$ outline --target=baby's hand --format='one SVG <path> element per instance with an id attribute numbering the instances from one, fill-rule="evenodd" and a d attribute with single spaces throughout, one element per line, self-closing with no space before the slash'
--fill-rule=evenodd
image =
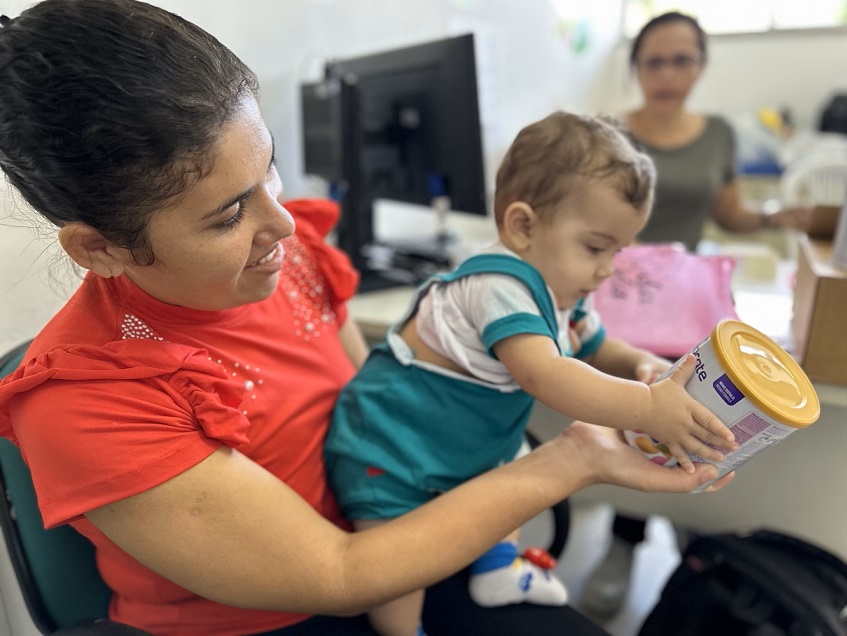
<path id="1" fill-rule="evenodd" d="M 668 377 L 650 386 L 652 401 L 651 411 L 648 419 L 640 429 L 664 444 L 683 468 L 690 473 L 694 471 L 694 466 L 688 453 L 694 453 L 706 459 L 720 461 L 724 459 L 724 454 L 710 446 L 715 446 L 730 451 L 738 447 L 733 434 L 715 415 L 686 392 L 684 386 L 693 373 L 696 363 L 695 357 L 689 354 L 683 363 Z"/>

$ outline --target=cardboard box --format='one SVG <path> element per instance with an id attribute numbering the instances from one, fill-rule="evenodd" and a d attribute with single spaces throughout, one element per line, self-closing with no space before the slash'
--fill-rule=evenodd
<path id="1" fill-rule="evenodd" d="M 832 241 L 811 238 L 803 234 L 800 239 L 792 325 L 795 357 L 810 378 L 817 381 L 847 385 L 847 271 L 833 266 L 831 261 L 832 251 Z"/>

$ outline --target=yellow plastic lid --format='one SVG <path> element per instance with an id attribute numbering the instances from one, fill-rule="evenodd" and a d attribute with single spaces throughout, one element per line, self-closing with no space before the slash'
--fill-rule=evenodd
<path id="1" fill-rule="evenodd" d="M 711 336 L 711 344 L 716 357 L 731 381 L 751 402 L 765 414 L 789 427 L 802 428 L 815 422 L 820 414 L 820 403 L 813 385 L 799 365 L 790 355 L 769 337 L 745 323 L 735 320 L 723 320 L 715 327 Z"/>

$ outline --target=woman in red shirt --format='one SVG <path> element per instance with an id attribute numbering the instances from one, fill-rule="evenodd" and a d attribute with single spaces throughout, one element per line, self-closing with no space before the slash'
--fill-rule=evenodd
<path id="1" fill-rule="evenodd" d="M 22 365 L 0 384 L 0 433 L 18 443 L 30 468 L 46 526 L 69 523 L 95 544 L 100 572 L 114 592 L 110 618 L 158 634 L 354 633 L 360 621 L 309 616 L 353 614 L 439 580 L 462 568 L 510 531 L 581 486 L 602 481 L 655 490 L 689 491 L 713 474 L 708 466 L 691 475 L 654 466 L 606 431 L 580 424 L 525 458 L 478 478 L 395 522 L 371 532 L 351 534 L 325 482 L 322 446 L 334 399 L 367 351 L 345 308 L 358 280 L 345 257 L 322 242 L 337 212 L 327 203 L 293 202 L 287 210 L 273 156 L 274 142 L 258 110 L 256 77 L 231 52 L 199 28 L 166 11 L 132 0 L 45 0 L 14 19 L 0 19 L 0 167 L 27 202 L 59 227 L 59 242 L 71 258 L 88 272 L 79 290 L 35 339 Z M 596 634 L 573 613 L 556 627 Z"/>

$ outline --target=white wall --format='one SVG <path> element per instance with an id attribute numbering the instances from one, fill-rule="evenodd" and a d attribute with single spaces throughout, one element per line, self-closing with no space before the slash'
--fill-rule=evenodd
<path id="1" fill-rule="evenodd" d="M 583 3 L 543 0 L 241 0 L 238 10 L 224 0 L 153 0 L 199 23 L 236 51 L 258 73 L 263 87 L 262 105 L 267 121 L 277 139 L 282 178 L 292 196 L 308 192 L 310 184 L 300 173 L 298 82 L 317 78 L 326 59 L 374 52 L 470 31 L 476 34 L 480 94 L 488 175 L 492 177 L 500 158 L 519 128 L 557 108 L 589 113 L 618 113 L 637 103 L 638 93 L 627 68 L 628 43 L 620 41 L 620 0 L 595 0 Z M 800 127 L 814 126 L 825 101 L 838 89 L 847 91 L 847 30 L 711 37 L 710 64 L 693 97 L 696 108 L 732 116 L 764 106 L 790 107 Z M 583 51 L 575 51 L 575 27 L 578 22 L 587 31 L 587 44 Z"/>
<path id="2" fill-rule="evenodd" d="M 626 64 L 627 43 L 620 43 L 620 0 L 596 0 L 580 3 L 545 0 L 275 0 L 152 0 L 156 4 L 176 12 L 206 28 L 243 58 L 258 74 L 262 83 L 262 104 L 267 122 L 277 138 L 279 166 L 285 184 L 293 196 L 308 191 L 309 183 L 302 178 L 299 139 L 298 83 L 318 77 L 325 59 L 368 53 L 470 31 L 476 33 L 484 135 L 490 175 L 518 128 L 558 107 L 583 112 L 617 113 L 634 104 L 637 94 Z M 800 126 L 813 126 L 824 103 L 836 89 L 847 90 L 847 31 L 819 33 L 797 31 L 773 35 L 723 36 L 711 38 L 711 62 L 693 98 L 696 107 L 733 116 L 763 106 L 790 106 Z M 572 23 L 583 23 L 589 35 L 583 52 L 574 51 Z M 3 10 L 13 16 L 32 2 L 7 0 Z"/>
<path id="3" fill-rule="evenodd" d="M 0 178 L 0 355 L 18 343 L 31 338 L 60 307 L 76 286 L 80 279 L 62 255 L 52 235 L 43 225 L 36 222 L 34 214 L 17 197 L 13 197 Z"/>
<path id="4" fill-rule="evenodd" d="M 293 196 L 307 192 L 310 184 L 302 178 L 299 139 L 298 83 L 317 78 L 325 59 L 369 53 L 469 31 L 476 33 L 485 142 L 490 175 L 518 128 L 556 108 L 585 112 L 617 113 L 634 104 L 637 94 L 626 65 L 627 43 L 620 44 L 620 0 L 604 0 L 580 3 L 547 0 L 279 0 L 152 0 L 156 3 L 202 25 L 240 55 L 258 74 L 262 83 L 262 106 L 269 125 L 277 139 L 279 164 L 284 182 Z M 725 36 L 711 38 L 711 63 L 694 97 L 695 106 L 731 116 L 761 106 L 790 106 L 800 126 L 813 126 L 825 100 L 837 89 L 847 90 L 847 33 L 843 31 L 825 33 L 791 32 L 775 35 Z M 573 22 L 584 25 L 588 34 L 585 51 L 575 52 Z M 7 0 L 3 9 L 12 16 L 31 3 L 21 0 Z"/>
<path id="5" fill-rule="evenodd" d="M 476 34 L 480 97 L 490 192 L 496 165 L 519 128 L 557 108 L 590 113 L 618 113 L 632 104 L 636 95 L 626 69 L 626 44 L 619 44 L 619 0 L 594 0 L 582 3 L 549 0 L 276 0 L 152 0 L 157 4 L 180 14 L 210 31 L 237 53 L 257 72 L 262 83 L 262 109 L 277 142 L 278 165 L 289 196 L 315 193 L 315 183 L 303 178 L 299 142 L 298 83 L 317 78 L 326 58 L 364 54 L 471 31 Z M 710 65 L 694 96 L 695 106 L 731 116 L 763 105 L 791 107 L 801 127 L 814 124 L 825 100 L 837 89 L 847 90 L 847 32 L 823 34 L 802 32 L 765 36 L 712 37 Z M 48 240 L 26 229 L 29 222 L 0 209 L 0 348 L 37 330 L 74 286 L 73 274 L 60 266 L 49 269 L 55 259 Z M 13 17 L 32 2 L 22 0 L 4 0 L 2 10 Z M 579 27 L 587 34 L 585 49 L 577 50 Z"/>

